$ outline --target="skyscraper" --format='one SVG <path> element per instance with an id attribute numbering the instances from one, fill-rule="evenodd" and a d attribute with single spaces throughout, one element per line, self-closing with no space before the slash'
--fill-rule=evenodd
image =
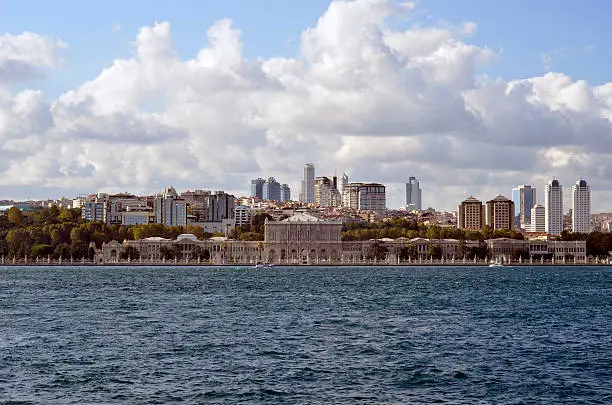
<path id="1" fill-rule="evenodd" d="M 260 177 L 251 181 L 251 197 L 255 197 L 261 199 L 263 199 L 263 186 L 265 182 L 266 181 L 262 178 Z"/>
<path id="2" fill-rule="evenodd" d="M 282 184 L 280 188 L 280 201 L 284 202 L 285 201 L 291 201 L 291 192 L 290 188 L 288 184 Z"/>
<path id="3" fill-rule="evenodd" d="M 572 231 L 575 232 L 586 233 L 590 232 L 590 187 L 585 180 L 580 179 L 572 188 Z"/>
<path id="4" fill-rule="evenodd" d="M 347 187 L 349 182 L 349 178 L 347 174 L 345 173 L 344 173 L 341 179 L 341 183 L 340 190 L 339 190 L 342 196 L 344 194 L 344 190 L 346 186 Z"/>
<path id="5" fill-rule="evenodd" d="M 512 200 L 514 204 L 515 212 L 514 214 L 515 218 L 515 226 L 518 228 L 522 228 L 527 229 L 529 224 L 531 223 L 531 210 L 536 203 L 536 189 L 531 187 L 530 185 L 521 185 L 512 189 Z"/>
<path id="6" fill-rule="evenodd" d="M 416 177 L 411 176 L 406 184 L 406 211 L 412 211 L 416 210 L 420 211 L 422 209 L 421 196 L 421 190 L 419 186 L 419 183 Z"/>
<path id="7" fill-rule="evenodd" d="M 310 204 L 314 202 L 314 193 L 315 173 L 315 169 L 313 163 L 308 163 L 304 165 L 303 172 L 303 178 L 301 184 L 300 201 L 306 203 Z"/>
<path id="8" fill-rule="evenodd" d="M 546 185 L 545 192 L 545 226 L 547 234 L 560 235 L 563 230 L 563 198 L 562 187 L 557 179 L 553 179 L 550 183 Z"/>
<path id="9" fill-rule="evenodd" d="M 276 181 L 274 177 L 270 177 L 263 185 L 263 200 L 281 201 L 281 184 Z"/>

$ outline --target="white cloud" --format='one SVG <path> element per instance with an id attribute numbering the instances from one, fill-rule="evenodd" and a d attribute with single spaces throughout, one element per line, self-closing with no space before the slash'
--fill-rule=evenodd
<path id="1" fill-rule="evenodd" d="M 558 72 L 516 81 L 490 80 L 477 76 L 476 71 L 497 58 L 497 52 L 469 44 L 466 39 L 477 28 L 471 21 L 454 27 L 413 27 L 401 31 L 386 23 L 388 18 L 411 12 L 414 4 L 383 0 L 334 1 L 314 26 L 302 33 L 299 56 L 292 58 L 247 59 L 243 54 L 241 33 L 229 19 L 219 21 L 206 31 L 208 42 L 191 59 L 180 59 L 173 46 L 170 23 L 164 22 L 141 28 L 135 40 L 133 57 L 114 60 L 96 76 L 48 103 L 39 91 L 12 92 L 0 90 L 0 184 L 14 190 L 18 185 L 68 190 L 153 192 L 171 184 L 179 188 L 220 187 L 238 194 L 247 193 L 250 178 L 273 176 L 292 185 L 296 196 L 302 164 L 315 161 L 318 175 L 348 172 L 352 180 L 379 181 L 389 185 L 389 206 L 403 205 L 402 184 L 411 174 L 420 177 L 426 205 L 452 210 L 468 193 L 486 200 L 501 192 L 509 196 L 512 185 L 530 183 L 539 188 L 554 175 L 569 185 L 586 176 L 604 199 L 611 195 L 610 165 L 612 150 L 612 83 L 596 87 Z M 35 69 L 54 67 L 58 62 L 56 42 L 34 35 L 35 41 L 11 40 L 11 57 L 0 57 L 0 72 L 15 61 Z M 594 197 L 595 210 L 611 203 Z M 7 82 L 22 79 L 16 76 L 3 76 Z"/>
<path id="2" fill-rule="evenodd" d="M 25 32 L 18 35 L 14 35 L 0 32 L 0 88 L 8 83 L 27 80 L 34 77 L 43 76 L 43 68 L 54 68 L 60 61 L 59 54 L 59 50 L 68 46 L 61 41 L 53 39 L 29 32 Z"/>

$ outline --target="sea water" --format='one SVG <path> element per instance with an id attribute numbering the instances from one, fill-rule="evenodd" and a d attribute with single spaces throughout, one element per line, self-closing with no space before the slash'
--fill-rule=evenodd
<path id="1" fill-rule="evenodd" d="M 267 269 L 215 267 L 0 267 L 0 404 L 175 404 L 224 403 L 313 404 L 403 403 L 496 404 L 561 403 L 612 404 L 612 268 L 604 267 L 400 267 L 279 267 Z"/>

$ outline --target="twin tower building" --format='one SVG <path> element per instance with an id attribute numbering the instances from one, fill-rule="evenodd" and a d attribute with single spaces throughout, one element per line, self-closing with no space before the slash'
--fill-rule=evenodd
<path id="1" fill-rule="evenodd" d="M 461 203 L 458 210 L 458 227 L 463 229 L 480 230 L 485 224 L 494 229 L 521 229 L 531 232 L 540 232 L 555 235 L 560 235 L 564 229 L 570 229 L 574 232 L 585 233 L 590 232 L 590 215 L 591 207 L 590 188 L 586 181 L 581 179 L 572 188 L 572 207 L 570 211 L 571 226 L 564 220 L 563 197 L 562 186 L 557 179 L 553 179 L 545 186 L 544 205 L 537 203 L 536 190 L 529 185 L 516 186 L 512 191 L 512 201 L 501 195 L 489 201 L 484 205 L 476 198 L 470 197 Z"/>

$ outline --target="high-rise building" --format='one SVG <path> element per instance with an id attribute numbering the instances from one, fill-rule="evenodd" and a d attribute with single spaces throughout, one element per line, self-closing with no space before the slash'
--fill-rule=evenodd
<path id="1" fill-rule="evenodd" d="M 586 233 L 590 233 L 590 205 L 591 201 L 590 196 L 590 187 L 585 180 L 580 179 L 572 188 L 572 232 Z"/>
<path id="2" fill-rule="evenodd" d="M 546 185 L 545 192 L 545 226 L 547 234 L 560 235 L 563 230 L 563 196 L 562 187 L 557 179 L 553 179 L 550 183 Z"/>
<path id="3" fill-rule="evenodd" d="M 314 194 L 314 205 L 321 207 L 333 207 L 342 205 L 339 191 L 337 189 L 337 176 L 326 177 L 324 176 L 315 177 Z"/>
<path id="4" fill-rule="evenodd" d="M 514 228 L 515 218 L 514 202 L 501 195 L 499 195 L 493 199 L 486 202 L 485 213 L 486 219 L 486 223 L 493 230 L 503 229 L 510 230 Z"/>
<path id="5" fill-rule="evenodd" d="M 234 195 L 226 193 L 223 191 L 214 191 L 210 196 L 208 208 L 208 221 L 215 222 L 220 222 L 226 220 L 232 220 L 235 218 L 234 213 L 234 208 L 236 200 Z"/>
<path id="6" fill-rule="evenodd" d="M 384 185 L 377 183 L 365 183 L 360 186 L 359 191 L 359 210 L 364 211 L 373 211 L 380 216 L 384 216 L 386 212 L 386 193 Z"/>
<path id="7" fill-rule="evenodd" d="M 359 209 L 359 189 L 363 183 L 355 182 L 351 182 L 353 183 L 348 183 L 343 186 L 342 201 L 342 206 L 355 209 Z"/>
<path id="8" fill-rule="evenodd" d="M 168 226 L 186 226 L 186 204 L 184 199 L 178 197 L 178 195 L 173 187 L 171 187 L 164 190 L 164 192 L 157 195 L 154 199 L 154 208 L 155 222 L 161 224 Z"/>
<path id="9" fill-rule="evenodd" d="M 535 204 L 531 210 L 531 221 L 528 229 L 531 232 L 539 232 L 543 233 L 546 232 L 546 212 L 545 207 L 541 204 Z"/>
<path id="10" fill-rule="evenodd" d="M 481 201 L 471 196 L 459 204 L 458 211 L 458 218 L 457 227 L 460 229 L 477 230 L 481 230 L 485 224 L 485 209 Z"/>
<path id="11" fill-rule="evenodd" d="M 274 201 L 281 201 L 281 184 L 276 181 L 274 177 L 270 177 L 263 185 L 263 200 Z"/>
<path id="12" fill-rule="evenodd" d="M 340 191 L 341 195 L 344 195 L 344 190 L 347 185 L 348 187 L 349 179 L 348 174 L 344 173 L 341 179 L 341 187 L 339 191 Z"/>
<path id="13" fill-rule="evenodd" d="M 233 208 L 235 204 L 235 196 L 221 191 L 198 190 L 192 191 L 188 191 L 181 194 L 186 203 L 189 208 L 193 222 L 201 223 L 208 222 L 217 222 L 234 218 Z"/>
<path id="14" fill-rule="evenodd" d="M 303 172 L 303 177 L 301 183 L 300 201 L 305 203 L 312 204 L 314 201 L 314 194 L 315 172 L 315 168 L 312 163 L 308 163 L 304 165 Z"/>
<path id="15" fill-rule="evenodd" d="M 284 202 L 287 201 L 291 201 L 291 192 L 290 188 L 288 184 L 282 184 L 280 190 L 280 201 Z"/>
<path id="16" fill-rule="evenodd" d="M 421 196 L 421 190 L 419 186 L 419 183 L 416 177 L 411 176 L 406 184 L 406 211 L 412 211 L 416 210 L 419 211 L 422 209 Z"/>
<path id="17" fill-rule="evenodd" d="M 384 185 L 377 183 L 369 183 L 353 182 L 347 184 L 343 192 L 343 206 L 362 211 L 373 211 L 380 216 L 384 216 L 386 212 L 386 193 Z"/>
<path id="18" fill-rule="evenodd" d="M 530 185 L 521 185 L 512 189 L 512 199 L 515 209 L 515 227 L 520 228 L 527 229 L 531 219 L 531 210 L 536 203 L 536 189 L 531 187 Z"/>
<path id="19" fill-rule="evenodd" d="M 263 199 L 263 186 L 266 181 L 262 178 L 260 177 L 251 181 L 251 197 L 260 198 L 258 199 Z"/>

